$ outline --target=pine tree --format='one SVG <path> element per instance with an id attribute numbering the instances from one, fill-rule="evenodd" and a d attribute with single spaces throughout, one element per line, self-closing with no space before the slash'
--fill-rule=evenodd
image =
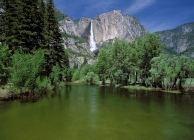
<path id="1" fill-rule="evenodd" d="M 1 12 L 0 25 L 0 32 L 1 36 L 0 38 L 0 42 L 5 43 L 8 45 L 11 50 L 21 50 L 27 53 L 31 53 L 35 50 L 37 50 L 40 46 L 41 45 L 39 40 L 40 36 L 39 34 L 40 30 L 40 24 L 38 17 L 39 13 L 38 10 L 39 6 L 38 4 L 38 0 L 3 0 L 2 4 L 1 2 L 2 8 Z"/>
<path id="2" fill-rule="evenodd" d="M 47 23 L 47 15 L 45 5 L 46 4 L 42 1 L 44 0 L 41 0 L 39 6 L 40 4 L 39 9 L 39 14 L 38 18 L 39 22 L 39 40 L 41 48 L 42 49 L 46 50 L 46 47 L 48 42 L 48 38 Z"/>
<path id="3" fill-rule="evenodd" d="M 47 6 L 48 20 L 48 34 L 49 40 L 48 45 L 49 55 L 47 59 L 47 66 L 48 74 L 50 74 L 53 66 L 55 66 L 57 62 L 58 63 L 60 68 L 62 69 L 67 68 L 69 67 L 69 63 L 68 56 L 64 48 L 62 43 L 63 43 L 62 35 L 61 35 L 58 23 L 56 19 L 55 14 L 54 8 L 55 8 L 52 0 L 48 0 Z"/>
<path id="4" fill-rule="evenodd" d="M 21 22 L 21 39 L 23 43 L 22 46 L 23 51 L 29 53 L 30 51 L 30 53 L 39 48 L 40 48 L 41 45 L 39 41 L 39 36 L 40 28 L 38 15 L 39 15 L 38 9 L 39 7 L 38 0 L 25 0 L 23 4 L 23 18 Z"/>
<path id="5" fill-rule="evenodd" d="M 20 45 L 21 47 L 22 42 L 20 38 L 20 30 L 21 28 L 20 23 L 22 16 L 22 7 L 23 3 L 19 0 L 2 0 L 1 3 L 1 7 L 0 26 L 0 34 L 1 34 L 0 38 L 0 42 L 3 43 L 7 44 L 11 50 L 14 50 L 19 49 Z"/>

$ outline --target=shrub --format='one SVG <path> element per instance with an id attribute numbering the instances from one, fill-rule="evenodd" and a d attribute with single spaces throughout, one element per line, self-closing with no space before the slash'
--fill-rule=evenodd
<path id="1" fill-rule="evenodd" d="M 48 81 L 49 80 L 42 76 L 41 75 L 42 71 L 43 73 L 45 61 L 44 57 L 44 53 L 42 50 L 38 50 L 33 53 L 35 54 L 24 54 L 17 52 L 11 57 L 13 65 L 11 69 L 11 76 L 9 80 L 13 85 L 13 86 L 16 90 L 16 92 L 18 88 L 20 91 L 20 93 L 26 92 L 30 92 L 34 93 L 35 90 L 38 90 L 44 88 Z"/>
<path id="2" fill-rule="evenodd" d="M 10 59 L 11 53 L 9 52 L 11 52 L 8 47 L 7 45 L 0 44 L 0 85 L 4 85 L 7 84 L 8 80 L 8 79 L 10 76 L 10 67 L 11 63 Z"/>
<path id="3" fill-rule="evenodd" d="M 80 73 L 78 69 L 76 71 L 75 69 L 75 73 L 74 71 L 72 78 L 72 81 L 76 81 L 80 79 L 79 78 Z"/>
<path id="4" fill-rule="evenodd" d="M 99 80 L 99 79 L 98 75 L 93 72 L 88 72 L 86 76 L 84 78 L 86 82 L 92 85 L 94 84 L 98 84 Z"/>

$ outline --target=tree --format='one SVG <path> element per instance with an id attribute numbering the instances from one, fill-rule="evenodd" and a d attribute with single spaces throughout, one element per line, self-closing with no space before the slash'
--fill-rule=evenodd
<path id="1" fill-rule="evenodd" d="M 48 37 L 49 39 L 47 48 L 48 52 L 48 54 L 46 58 L 47 64 L 48 75 L 49 73 L 50 75 L 53 66 L 55 66 L 57 62 L 59 65 L 60 69 L 68 68 L 69 66 L 68 54 L 67 53 L 64 48 L 62 44 L 63 42 L 62 36 L 60 32 L 58 23 L 56 19 L 55 14 L 54 8 L 55 8 L 52 0 L 48 0 L 47 6 L 48 22 Z"/>
<path id="2" fill-rule="evenodd" d="M 92 85 L 97 84 L 98 84 L 99 80 L 98 75 L 93 72 L 88 72 L 86 76 L 85 75 L 84 80 L 88 83 Z"/>
<path id="3" fill-rule="evenodd" d="M 39 40 L 41 48 L 42 50 L 43 48 L 46 54 L 47 52 L 47 48 L 46 48 L 48 44 L 48 36 L 47 25 L 47 21 L 48 19 L 46 11 L 45 4 L 43 1 L 44 0 L 40 0 L 40 4 L 39 8 L 38 12 L 39 10 L 39 15 L 37 15 L 39 20 L 39 33 L 38 31 L 39 35 Z"/>
<path id="4" fill-rule="evenodd" d="M 42 50 L 38 50 L 33 53 L 35 54 L 26 54 L 17 52 L 11 57 L 12 59 L 12 64 L 11 75 L 9 79 L 10 83 L 12 83 L 13 84 L 15 89 L 19 89 L 20 91 L 20 93 L 26 93 L 26 92 L 30 93 L 34 93 L 37 89 L 46 88 L 46 85 L 48 81 L 47 77 L 42 76 L 41 73 L 44 69 L 45 62 L 44 58 L 44 54 Z M 44 85 L 40 83 L 45 83 Z M 42 85 L 39 85 L 40 84 Z"/>
<path id="5" fill-rule="evenodd" d="M 186 56 L 179 56 L 166 54 L 162 54 L 158 57 L 154 57 L 151 61 L 151 65 L 149 81 L 151 84 L 152 85 L 156 86 L 161 87 L 161 86 L 167 90 L 171 90 L 172 88 L 176 88 L 180 89 L 182 88 L 182 84 L 186 81 L 186 78 L 191 77 L 193 77 L 193 64 L 194 66 L 193 60 Z"/>
<path id="6" fill-rule="evenodd" d="M 76 81 L 79 80 L 79 74 L 80 72 L 77 68 L 73 74 L 72 79 L 72 81 Z"/>
<path id="7" fill-rule="evenodd" d="M 83 66 L 80 70 L 79 79 L 82 80 L 83 80 L 85 76 L 86 76 L 88 72 L 91 72 L 91 65 L 87 64 Z"/>
<path id="8" fill-rule="evenodd" d="M 8 47 L 7 45 L 0 44 L 0 85 L 4 85 L 7 84 L 8 80 L 8 79 L 10 76 L 10 70 L 11 62 L 10 58 L 11 56 L 11 52 Z"/>
<path id="9" fill-rule="evenodd" d="M 110 49 L 111 49 L 110 51 L 111 55 L 110 53 L 111 68 L 109 70 L 110 78 L 111 76 L 114 80 L 115 79 L 114 75 L 116 74 L 116 76 L 119 70 L 119 73 L 122 72 L 122 74 L 118 74 L 119 78 L 117 76 L 117 83 L 120 83 L 124 85 L 127 85 L 130 72 L 131 65 L 130 56 L 130 51 L 129 46 L 130 44 L 124 41 L 120 40 L 115 40 L 114 44 L 113 45 Z"/>
<path id="10" fill-rule="evenodd" d="M 20 23 L 21 21 L 21 27 L 20 32 L 21 36 L 20 36 L 23 43 L 21 44 L 22 46 L 22 50 L 27 53 L 31 53 L 35 50 L 36 50 L 41 47 L 40 38 L 40 29 L 42 28 L 40 24 L 39 14 L 40 16 L 39 9 L 37 8 L 41 7 L 39 5 L 38 0 L 25 0 L 24 2 L 23 0 L 22 11 L 22 17 Z"/>
<path id="11" fill-rule="evenodd" d="M 98 58 L 95 64 L 95 71 L 99 76 L 100 80 L 102 80 L 102 85 L 105 85 L 105 81 L 108 75 L 109 62 L 109 58 L 108 51 L 103 48 L 101 49 L 100 50 L 98 54 Z"/>
<path id="12" fill-rule="evenodd" d="M 26 53 L 33 53 L 33 51 L 39 49 L 44 39 L 41 35 L 42 35 L 42 31 L 41 30 L 45 27 L 40 20 L 44 18 L 40 18 L 41 12 L 40 14 L 38 0 L 9 0 L 3 1 L 2 3 L 3 11 L 2 13 L 1 11 L 0 26 L 0 34 L 2 35 L 0 38 L 0 42 L 5 43 L 9 46 L 10 49 L 14 51 L 17 50 L 22 51 Z"/>
<path id="13" fill-rule="evenodd" d="M 163 47 L 162 43 L 161 45 L 159 41 L 159 36 L 156 34 L 149 34 L 149 33 L 145 35 L 144 40 L 144 44 L 140 46 L 141 48 L 140 58 L 142 61 L 140 65 L 140 69 L 142 70 L 142 76 L 141 74 L 143 81 L 143 85 L 145 85 L 146 78 L 147 79 L 150 75 L 150 74 L 149 70 L 151 69 L 151 65 L 150 62 L 152 58 L 159 56 L 159 55 L 162 51 Z"/>
<path id="14" fill-rule="evenodd" d="M 56 87 L 58 84 L 59 86 L 60 80 L 61 71 L 59 66 L 57 62 L 56 65 L 52 67 L 52 72 L 50 76 L 51 81 L 51 85 L 54 85 Z"/>
<path id="15" fill-rule="evenodd" d="M 22 43 L 21 38 L 22 37 L 20 34 L 22 17 L 23 13 L 22 8 L 23 4 L 24 3 L 19 0 L 2 0 L 1 2 L 1 6 L 2 10 L 0 12 L 1 13 L 0 20 L 0 34 L 1 34 L 0 38 L 0 42 L 4 44 L 7 44 L 11 50 L 16 50 L 20 49 L 20 47 L 23 42 Z"/>

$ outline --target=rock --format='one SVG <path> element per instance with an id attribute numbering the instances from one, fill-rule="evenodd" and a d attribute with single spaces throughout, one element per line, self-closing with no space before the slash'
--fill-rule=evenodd
<path id="1" fill-rule="evenodd" d="M 134 40 L 139 37 L 143 37 L 144 36 L 146 31 L 144 27 L 140 24 L 139 20 L 129 15 L 127 15 L 123 16 L 120 10 L 113 10 L 115 11 L 108 12 L 95 17 L 93 21 L 94 35 L 94 37 L 98 45 L 101 46 L 103 43 L 104 42 L 108 40 L 117 38 L 123 40 L 127 41 L 129 42 Z"/>
<path id="2" fill-rule="evenodd" d="M 90 38 L 90 34 L 91 22 L 93 22 L 93 26 L 94 38 L 96 42 L 98 49 L 102 47 L 106 47 L 106 44 L 109 44 L 115 40 L 113 39 L 119 38 L 117 39 L 125 40 L 129 42 L 134 40 L 139 37 L 143 37 L 144 36 L 146 31 L 144 27 L 140 24 L 139 20 L 129 15 L 122 15 L 121 11 L 117 10 L 116 10 L 109 12 L 96 16 L 93 20 L 87 17 L 83 17 L 73 22 L 72 18 L 68 17 L 65 18 L 59 22 L 61 31 L 67 34 L 64 37 L 64 47 L 69 51 L 70 65 L 72 68 L 75 63 L 79 66 L 83 63 L 83 59 L 85 56 L 89 64 L 91 64 L 95 61 L 94 54 L 98 52 L 98 50 L 94 51 L 96 52 L 91 52 L 89 42 Z M 82 40 L 84 39 L 85 41 Z"/>
<path id="3" fill-rule="evenodd" d="M 79 34 L 77 34 L 74 21 L 69 17 L 66 17 L 66 18 L 62 20 L 59 22 L 61 31 L 64 32 L 68 33 L 66 34 L 74 35 L 78 35 L 79 37 Z"/>
<path id="4" fill-rule="evenodd" d="M 93 63 L 95 60 L 94 54 L 91 52 L 88 46 L 89 46 L 88 42 L 80 42 L 80 40 L 72 36 L 73 37 L 70 37 L 64 38 L 64 46 L 69 53 L 69 57 L 70 65 L 71 68 L 74 67 L 75 63 L 79 68 L 84 61 L 84 56 L 87 60 L 89 65 L 90 64 L 94 64 Z"/>
<path id="5" fill-rule="evenodd" d="M 62 31 L 72 35 L 75 35 L 83 38 L 89 41 L 90 33 L 91 21 L 93 21 L 93 27 L 94 35 L 95 40 L 99 47 L 106 41 L 112 39 L 118 38 L 119 39 L 125 40 L 129 42 L 134 40 L 139 37 L 143 37 L 146 33 L 146 29 L 140 24 L 139 20 L 129 15 L 122 15 L 121 11 L 119 10 L 113 10 L 113 11 L 105 13 L 102 14 L 95 17 L 94 20 L 91 19 L 86 17 L 83 17 L 75 21 L 73 21 L 70 17 L 63 19 L 65 20 L 60 21 L 60 28 Z"/>
<path id="6" fill-rule="evenodd" d="M 164 44 L 167 49 L 172 51 L 178 54 L 185 54 L 189 56 L 194 58 L 194 22 L 186 24 L 180 26 L 176 28 L 171 30 L 167 30 L 159 32 L 155 32 L 158 33 L 160 36 L 160 40 L 162 44 Z"/>

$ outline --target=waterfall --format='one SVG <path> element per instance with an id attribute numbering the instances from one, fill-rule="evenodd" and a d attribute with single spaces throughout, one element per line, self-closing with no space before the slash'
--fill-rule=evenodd
<path id="1" fill-rule="evenodd" d="M 97 48 L 96 43 L 94 39 L 93 30 L 93 25 L 91 20 L 90 36 L 90 49 L 92 52 L 96 50 Z"/>

